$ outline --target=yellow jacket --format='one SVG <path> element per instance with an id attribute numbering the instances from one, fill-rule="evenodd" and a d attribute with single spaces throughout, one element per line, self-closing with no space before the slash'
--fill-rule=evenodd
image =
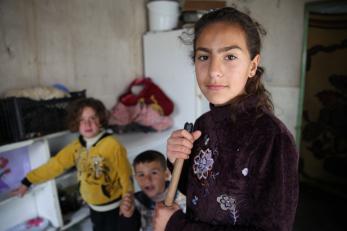
<path id="1" fill-rule="evenodd" d="M 78 179 L 80 183 L 80 192 L 83 199 L 89 204 L 96 205 L 100 205 L 108 203 L 117 199 L 129 191 L 133 191 L 132 176 L 131 168 L 127 158 L 126 148 L 115 138 L 109 134 L 105 134 L 87 151 L 83 138 L 77 139 L 61 150 L 58 154 L 53 157 L 45 164 L 29 172 L 26 177 L 31 183 L 36 184 L 55 178 L 72 167 L 76 165 Z"/>

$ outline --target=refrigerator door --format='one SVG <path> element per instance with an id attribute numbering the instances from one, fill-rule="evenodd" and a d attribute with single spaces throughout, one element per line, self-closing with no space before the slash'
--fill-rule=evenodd
<path id="1" fill-rule="evenodd" d="M 143 39 L 144 51 L 144 65 L 145 75 L 152 78 L 154 82 L 160 86 L 167 95 L 171 98 L 175 105 L 175 108 L 173 113 L 174 127 L 182 128 L 185 122 L 194 122 L 196 118 L 208 109 L 208 103 L 204 97 L 201 94 L 196 84 L 194 66 L 191 57 L 193 48 L 192 45 L 188 45 L 183 43 L 180 38 L 186 30 L 173 30 L 175 31 L 161 32 L 150 32 L 144 35 Z"/>

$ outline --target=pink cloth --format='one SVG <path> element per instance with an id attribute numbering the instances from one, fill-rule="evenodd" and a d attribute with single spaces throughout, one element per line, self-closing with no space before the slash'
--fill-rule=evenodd
<path id="1" fill-rule="evenodd" d="M 159 112 L 155 110 L 149 105 L 141 104 L 139 103 L 133 106 L 126 106 L 120 102 L 119 102 L 112 108 L 109 123 L 111 125 L 127 125 L 133 122 L 135 122 L 144 126 L 152 127 L 154 129 L 158 131 L 164 130 L 172 126 L 173 122 L 169 116 L 162 116 Z"/>

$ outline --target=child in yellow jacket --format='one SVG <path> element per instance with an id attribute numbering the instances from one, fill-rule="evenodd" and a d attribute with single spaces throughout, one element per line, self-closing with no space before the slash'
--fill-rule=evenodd
<path id="1" fill-rule="evenodd" d="M 79 131 L 80 137 L 65 147 L 45 164 L 29 172 L 22 181 L 22 185 L 12 192 L 14 195 L 23 196 L 28 190 L 31 184 L 38 184 L 54 178 L 60 175 L 67 170 L 75 166 L 77 169 L 77 174 L 80 187 L 81 196 L 90 208 L 91 219 L 94 231 L 139 230 L 138 218 L 134 218 L 139 214 L 134 213 L 132 172 L 127 157 L 127 152 L 123 145 L 115 138 L 104 130 L 107 125 L 107 115 L 105 107 L 101 101 L 91 98 L 77 100 L 70 108 L 68 115 L 68 123 L 69 129 L 73 132 Z"/>

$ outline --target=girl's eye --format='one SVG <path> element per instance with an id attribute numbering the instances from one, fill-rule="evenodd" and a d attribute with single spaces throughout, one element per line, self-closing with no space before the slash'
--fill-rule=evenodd
<path id="1" fill-rule="evenodd" d="M 197 56 L 197 60 L 201 61 L 205 61 L 208 60 L 208 56 L 206 55 L 199 55 L 201 56 Z"/>
<path id="2" fill-rule="evenodd" d="M 159 173 L 157 171 L 153 171 L 152 173 L 153 175 L 157 175 Z"/>
<path id="3" fill-rule="evenodd" d="M 237 58 L 236 56 L 232 55 L 228 55 L 224 58 L 227 60 L 233 60 Z"/>

